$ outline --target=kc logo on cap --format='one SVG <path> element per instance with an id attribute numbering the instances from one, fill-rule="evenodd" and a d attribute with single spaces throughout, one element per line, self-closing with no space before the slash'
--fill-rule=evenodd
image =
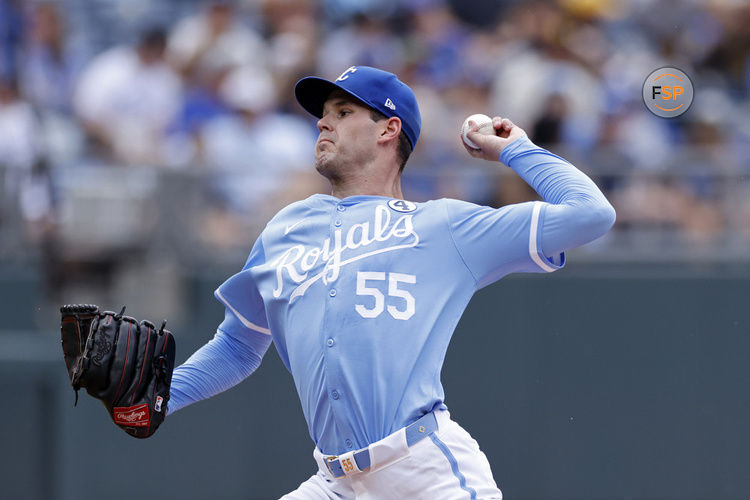
<path id="1" fill-rule="evenodd" d="M 337 82 L 345 80 L 349 78 L 349 75 L 354 73 L 358 70 L 356 66 L 352 66 L 342 73 L 336 80 Z"/>

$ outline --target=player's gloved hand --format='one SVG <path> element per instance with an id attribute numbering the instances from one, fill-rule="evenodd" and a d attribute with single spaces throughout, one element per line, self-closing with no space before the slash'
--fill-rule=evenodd
<path id="1" fill-rule="evenodd" d="M 473 121 L 469 122 L 470 126 L 467 136 L 471 141 L 477 145 L 480 149 L 473 149 L 466 144 L 459 133 L 459 138 L 467 151 L 472 157 L 484 159 L 490 161 L 497 162 L 503 149 L 520 137 L 526 135 L 525 131 L 521 128 L 513 123 L 509 118 L 492 117 L 493 126 L 495 130 L 495 135 L 484 134 L 478 133 L 479 127 Z"/>
<path id="2" fill-rule="evenodd" d="M 61 332 L 63 353 L 71 382 L 78 398 L 78 391 L 82 386 L 92 396 L 102 401 L 113 421 L 126 432 L 134 437 L 145 438 L 152 435 L 165 418 L 175 358 L 175 343 L 173 335 L 164 328 L 166 322 L 158 329 L 148 321 L 139 322 L 133 318 L 123 315 L 124 309 L 119 313 L 108 311 L 101 313 L 96 305 L 66 305 L 61 308 Z"/>

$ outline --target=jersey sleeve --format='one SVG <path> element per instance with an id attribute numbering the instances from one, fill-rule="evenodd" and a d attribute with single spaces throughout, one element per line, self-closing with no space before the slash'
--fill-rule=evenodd
<path id="1" fill-rule="evenodd" d="M 457 200 L 444 200 L 446 204 L 447 219 L 450 232 L 458 252 L 477 283 L 477 288 L 481 288 L 512 272 L 551 272 L 563 267 L 566 258 L 563 252 L 549 256 L 545 255 L 539 230 L 543 226 L 547 207 L 545 203 L 537 202 L 529 202 L 511 205 L 497 209 Z"/>
<path id="2" fill-rule="evenodd" d="M 184 363 L 175 369 L 173 374 L 168 411 L 172 414 L 184 407 L 201 400 L 211 397 L 236 385 L 246 378 L 258 368 L 264 355 L 272 341 L 266 318 L 264 304 L 250 270 L 255 266 L 265 262 L 262 239 L 258 238 L 242 271 L 229 278 L 215 292 L 215 296 L 225 305 L 225 316 L 213 338 L 198 350 Z"/>
<path id="3" fill-rule="evenodd" d="M 199 349 L 184 363 L 174 370 L 170 391 L 168 410 L 170 415 L 191 404 L 218 394 L 240 383 L 257 369 L 271 342 L 271 336 L 251 331 L 244 333 L 231 333 L 220 326 L 213 338 Z M 231 316 L 231 312 L 227 309 L 226 316 Z"/>
<path id="4" fill-rule="evenodd" d="M 615 222 L 615 211 L 593 181 L 569 162 L 536 145 L 524 135 L 503 149 L 499 159 L 522 177 L 545 200 L 517 204 L 495 209 L 449 199 L 446 205 L 449 227 L 456 247 L 480 288 L 512 272 L 551 272 L 563 266 L 565 261 L 564 251 L 583 245 L 604 235 Z"/>
<path id="5" fill-rule="evenodd" d="M 251 270 L 255 266 L 265 263 L 265 257 L 261 235 L 257 240 L 242 270 L 238 273 L 232 276 L 219 286 L 215 293 L 216 298 L 226 307 L 227 312 L 224 320 L 218 328 L 228 333 L 235 334 L 250 331 L 270 335 L 264 304 Z"/>

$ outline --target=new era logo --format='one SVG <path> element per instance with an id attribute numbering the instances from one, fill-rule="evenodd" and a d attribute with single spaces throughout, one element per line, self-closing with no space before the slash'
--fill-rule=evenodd
<path id="1" fill-rule="evenodd" d="M 395 110 L 396 108 L 395 104 L 392 102 L 390 98 L 387 98 L 385 102 L 385 106 L 391 109 L 391 110 Z"/>

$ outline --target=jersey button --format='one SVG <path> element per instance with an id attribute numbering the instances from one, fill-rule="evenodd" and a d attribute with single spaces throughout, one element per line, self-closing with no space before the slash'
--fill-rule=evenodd
<path id="1" fill-rule="evenodd" d="M 333 390 L 331 394 L 331 396 L 334 400 L 338 400 L 340 396 L 340 395 L 337 390 Z"/>
<path id="2" fill-rule="evenodd" d="M 333 338 L 329 338 L 327 341 L 327 345 L 328 347 L 332 347 L 335 343 L 334 339 Z"/>
<path id="3" fill-rule="evenodd" d="M 342 205 L 337 205 L 337 211 L 342 212 L 343 212 L 347 209 Z"/>
<path id="4" fill-rule="evenodd" d="M 329 292 L 330 297 L 335 297 L 337 292 L 336 293 L 336 289 L 331 289 Z"/>
<path id="5" fill-rule="evenodd" d="M 342 225 L 342 221 L 339 219 L 337 219 L 334 223 L 334 224 L 336 227 L 340 227 Z"/>
<path id="6" fill-rule="evenodd" d="M 346 438 L 345 443 L 348 448 L 352 448 L 353 444 L 352 440 L 351 439 L 347 439 Z"/>

